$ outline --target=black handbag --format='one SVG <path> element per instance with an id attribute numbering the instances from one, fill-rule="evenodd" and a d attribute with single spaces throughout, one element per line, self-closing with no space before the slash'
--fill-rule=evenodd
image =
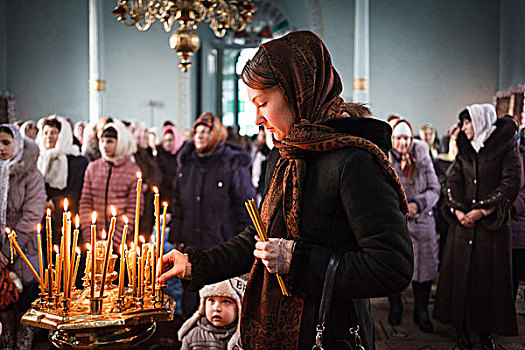
<path id="1" fill-rule="evenodd" d="M 318 323 L 316 327 L 316 339 L 312 350 L 323 350 L 323 334 L 325 330 L 325 323 L 327 319 L 331 304 L 336 273 L 340 258 L 334 254 L 331 256 L 325 275 L 322 295 L 318 318 Z M 349 329 L 349 333 L 354 336 L 355 349 L 360 350 L 367 350 L 363 347 L 359 333 L 359 325 L 356 325 Z M 353 301 L 351 304 L 355 315 L 357 315 Z"/>

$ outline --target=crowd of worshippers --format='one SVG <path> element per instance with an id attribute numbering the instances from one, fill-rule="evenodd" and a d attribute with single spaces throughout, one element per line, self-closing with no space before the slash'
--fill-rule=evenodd
<path id="1" fill-rule="evenodd" d="M 180 131 L 171 121 L 165 121 L 159 133 L 138 123 L 131 123 L 111 117 L 102 117 L 96 122 L 72 122 L 67 118 L 54 115 L 34 121 L 0 125 L 0 226 L 16 228 L 19 244 L 33 263 L 37 263 L 34 229 L 50 209 L 53 225 L 53 244 L 59 244 L 63 199 L 68 198 L 70 211 L 79 214 L 83 243 L 88 242 L 91 211 L 97 211 L 101 224 L 107 227 L 112 215 L 108 207 L 114 204 L 118 216 L 126 215 L 132 228 L 135 215 L 137 171 L 143 179 L 140 233 L 148 240 L 154 231 L 153 208 L 154 186 L 159 189 L 161 200 L 169 203 L 165 253 L 174 248 L 182 251 L 188 246 L 208 249 L 229 239 L 252 223 L 243 203 L 252 198 L 261 199 L 265 185 L 265 169 L 271 143 L 263 127 L 252 137 L 237 135 L 236 128 L 223 126 L 220 118 L 212 113 L 203 113 L 198 117 L 191 130 Z M 414 251 L 414 271 L 412 281 L 414 300 L 413 320 L 423 332 L 433 332 L 433 325 L 428 310 L 431 288 L 441 270 L 433 318 L 448 323 L 464 318 L 459 307 L 451 311 L 449 303 L 462 284 L 452 280 L 471 281 L 468 300 L 477 299 L 497 309 L 501 318 L 499 334 L 517 334 L 515 311 L 511 304 L 515 300 L 520 280 L 525 280 L 525 186 L 519 167 L 505 159 L 516 143 L 523 173 L 525 146 L 525 136 L 518 120 L 508 116 L 498 118 L 491 104 L 468 106 L 459 116 L 458 120 L 440 140 L 436 128 L 427 123 L 416 130 L 411 122 L 396 113 L 385 118 L 392 128 L 392 148 L 387 155 L 404 188 L 408 203 L 407 223 Z M 206 326 L 219 327 L 230 344 L 238 341 L 238 320 L 243 290 L 234 286 L 246 284 L 242 279 L 205 287 L 200 293 L 184 291 L 179 279 L 169 279 L 166 293 L 178 301 L 176 313 L 188 320 L 178 333 L 182 340 L 202 317 Z M 0 268 L 6 269 L 19 290 L 19 299 L 14 303 L 1 304 L 2 344 L 19 348 L 30 348 L 32 332 L 28 326 L 13 321 L 26 311 L 39 292 L 35 280 L 20 258 L 10 265 L 8 240 L 2 234 Z M 468 191 L 477 191 L 477 176 L 496 177 L 487 182 L 493 184 L 486 202 L 467 207 L 454 193 L 468 196 Z M 472 233 L 477 220 L 483 220 L 485 226 L 476 226 L 478 231 L 499 227 L 502 231 L 512 229 L 512 251 L 505 251 L 503 236 L 492 235 L 490 244 Z M 400 294 L 389 295 L 390 309 L 388 320 L 393 327 L 401 324 L 403 306 Z M 207 311 L 220 302 L 230 312 L 218 322 Z M 483 249 L 498 249 L 499 261 L 483 261 Z M 478 245 L 475 259 L 470 259 L 460 241 L 467 236 L 466 245 Z M 512 192 L 519 184 L 519 195 L 513 203 L 502 201 L 500 195 Z M 502 279 L 512 280 L 513 290 L 504 290 L 498 285 L 486 284 Z M 476 328 L 475 322 L 483 322 L 487 315 L 480 310 L 480 315 L 470 316 L 468 327 Z M 469 264 L 473 264 L 489 278 L 469 275 Z M 120 246 L 122 228 L 116 227 L 114 239 L 115 250 Z M 461 325 L 458 329 L 458 341 L 470 342 Z M 476 157 L 477 169 L 470 169 L 470 157 Z M 485 342 L 490 342 L 491 333 L 479 333 Z M 442 263 L 444 254 L 451 255 L 446 266 Z M 506 214 L 511 214 L 511 222 L 505 222 Z M 505 254 L 511 254 L 512 259 L 505 259 Z M 77 286 L 82 286 L 79 275 Z"/>

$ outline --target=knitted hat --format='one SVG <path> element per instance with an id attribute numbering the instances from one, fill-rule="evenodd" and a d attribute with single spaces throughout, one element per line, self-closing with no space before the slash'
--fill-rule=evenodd
<path id="1" fill-rule="evenodd" d="M 231 339 L 229 340 L 227 349 L 232 350 L 236 346 L 240 349 L 240 328 L 241 306 L 242 297 L 243 297 L 247 282 L 244 276 L 237 277 L 214 284 L 204 286 L 199 292 L 200 298 L 200 304 L 198 309 L 181 327 L 178 332 L 178 337 L 181 342 L 185 334 L 190 331 L 200 318 L 206 314 L 205 307 L 206 298 L 214 296 L 226 297 L 230 298 L 236 302 L 238 310 L 237 323 L 237 328 Z"/>

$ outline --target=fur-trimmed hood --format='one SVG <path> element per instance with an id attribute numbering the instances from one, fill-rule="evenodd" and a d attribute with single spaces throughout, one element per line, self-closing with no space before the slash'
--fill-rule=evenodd
<path id="1" fill-rule="evenodd" d="M 36 168 L 37 160 L 39 156 L 39 148 L 37 144 L 32 140 L 24 137 L 24 152 L 21 160 L 15 164 L 12 165 L 9 170 L 10 176 L 22 176 L 28 173 Z"/>

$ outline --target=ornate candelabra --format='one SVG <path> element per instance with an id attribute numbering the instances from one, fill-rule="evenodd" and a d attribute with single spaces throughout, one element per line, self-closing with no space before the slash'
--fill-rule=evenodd
<path id="1" fill-rule="evenodd" d="M 200 40 L 196 31 L 197 25 L 200 21 L 207 22 L 217 37 L 222 38 L 228 29 L 235 31 L 242 31 L 253 18 L 253 14 L 257 11 L 257 6 L 250 0 L 243 1 L 227 0 L 117 0 L 117 6 L 112 12 L 118 20 L 128 26 L 134 26 L 141 31 L 146 31 L 157 19 L 163 24 L 166 32 L 170 32 L 175 21 L 179 22 L 180 26 L 171 36 L 169 42 L 171 49 L 176 51 L 181 60 L 179 66 L 185 73 L 191 65 L 190 59 L 200 46 Z"/>
<path id="2" fill-rule="evenodd" d="M 118 255 L 113 254 L 113 235 L 116 225 L 116 210 L 112 207 L 113 215 L 107 236 L 103 229 L 101 239 L 97 239 L 96 212 L 92 214 L 91 239 L 87 253 L 83 289 L 76 289 L 75 284 L 80 256 L 80 251 L 77 246 L 79 220 L 77 216 L 75 231 L 71 232 L 71 215 L 67 210 L 67 199 L 64 205 L 64 220 L 60 248 L 54 245 L 55 255 L 54 265 L 51 243 L 51 219 L 49 210 L 46 219 L 46 231 L 48 243 L 46 251 L 48 260 L 47 269 L 43 268 L 43 251 L 40 236 L 40 227 L 38 227 L 39 272 L 33 267 L 16 241 L 16 232 L 6 228 L 11 247 L 11 260 L 14 254 L 19 254 L 35 276 L 41 290 L 39 297 L 21 319 L 22 323 L 50 330 L 49 337 L 52 344 L 61 349 L 118 349 L 139 343 L 147 339 L 155 332 L 156 322 L 171 320 L 175 302 L 161 293 L 166 286 L 156 283 L 156 272 L 162 269 L 162 253 L 167 204 L 164 203 L 162 230 L 160 228 L 160 206 L 157 193 L 155 197 L 155 217 L 157 225 L 156 237 L 160 237 L 156 243 L 146 243 L 143 237 L 135 233 L 136 238 L 128 250 L 126 246 L 128 222 L 125 216 L 120 249 L 120 265 L 117 272 L 115 265 Z M 140 175 L 137 186 L 137 208 L 140 208 L 140 188 L 141 180 Z M 127 272 L 130 284 L 124 287 L 124 276 Z M 112 283 L 118 279 L 118 286 Z"/>

